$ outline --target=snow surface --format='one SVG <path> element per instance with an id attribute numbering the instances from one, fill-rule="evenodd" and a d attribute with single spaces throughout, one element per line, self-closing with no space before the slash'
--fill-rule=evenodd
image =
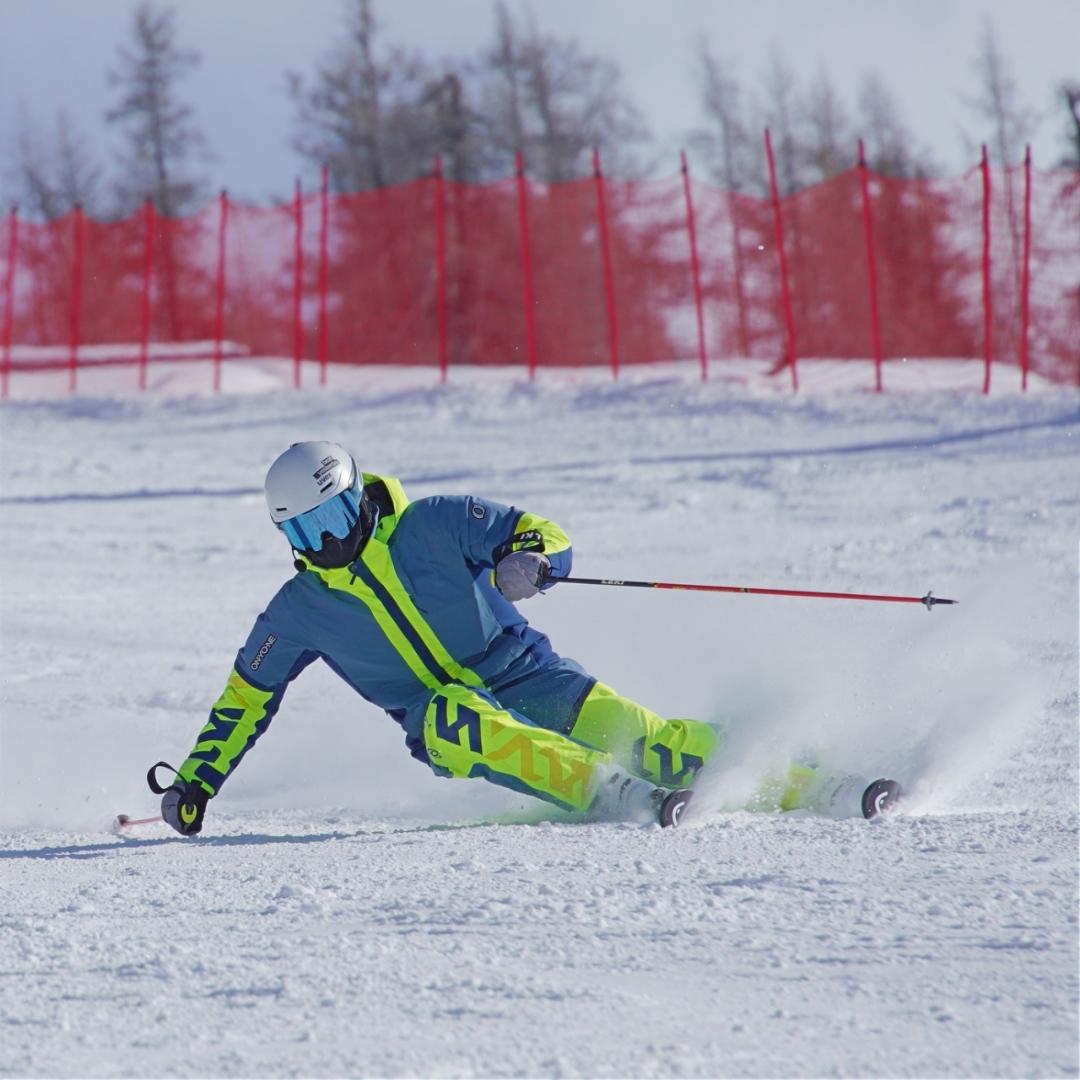
<path id="1" fill-rule="evenodd" d="M 291 366 L 272 362 L 226 365 L 226 395 L 209 395 L 207 365 L 153 365 L 150 395 L 133 394 L 131 370 L 93 373 L 73 398 L 16 376 L 0 416 L 0 829 L 0 1076 L 758 1076 L 1077 1076 L 1077 541 L 1080 536 L 1080 415 L 1076 391 L 1043 387 L 982 397 L 979 365 L 912 365 L 886 373 L 900 392 L 873 395 L 864 365 L 806 365 L 799 394 L 749 368 L 718 364 L 706 385 L 688 367 L 633 370 L 616 384 L 601 373 L 545 373 L 531 386 L 509 371 L 454 371 L 445 387 L 427 370 L 331 372 L 331 388 L 286 392 Z M 572 533 L 580 575 L 957 597 L 955 608 L 562 586 L 525 609 L 560 650 L 663 713 L 729 721 L 732 750 L 703 781 L 695 813 L 681 829 L 575 823 L 488 784 L 439 780 L 407 757 L 397 727 L 319 666 L 294 683 L 272 728 L 210 806 L 204 835 L 185 841 L 158 824 L 113 835 L 113 813 L 156 814 L 142 777 L 151 762 L 185 756 L 255 616 L 290 570 L 288 551 L 268 523 L 260 485 L 267 464 L 290 441 L 318 437 L 344 441 L 370 470 L 400 475 L 411 495 L 471 491 L 550 515 Z M 913 792 L 903 811 L 879 823 L 733 811 L 760 774 L 809 746 L 838 767 L 898 776 Z"/>

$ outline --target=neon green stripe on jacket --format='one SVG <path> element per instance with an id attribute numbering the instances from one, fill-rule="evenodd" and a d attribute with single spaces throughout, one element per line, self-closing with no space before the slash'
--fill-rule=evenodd
<path id="1" fill-rule="evenodd" d="M 211 710 L 209 721 L 199 734 L 195 747 L 178 771 L 181 778 L 190 782 L 197 782 L 211 794 L 215 794 L 225 779 L 268 726 L 276 710 L 275 693 L 256 689 L 234 670 L 229 677 L 225 690 Z"/>
<path id="2" fill-rule="evenodd" d="M 549 520 L 534 514 L 526 512 L 522 513 L 514 531 L 515 535 L 527 532 L 538 532 L 544 541 L 544 552 L 549 558 L 567 550 L 571 547 L 571 541 L 561 527 Z"/>
<path id="3" fill-rule="evenodd" d="M 330 588 L 343 591 L 364 602 L 386 637 L 420 682 L 433 690 L 452 682 L 475 687 L 483 686 L 483 680 L 474 672 L 457 662 L 423 617 L 396 572 L 388 546 L 378 535 L 368 540 L 358 562 L 348 567 L 327 570 L 308 563 L 309 571 L 317 574 Z"/>

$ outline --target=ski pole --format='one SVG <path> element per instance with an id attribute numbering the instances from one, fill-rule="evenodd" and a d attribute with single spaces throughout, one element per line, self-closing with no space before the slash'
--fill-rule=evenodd
<path id="1" fill-rule="evenodd" d="M 716 585 L 574 577 L 565 577 L 556 579 L 561 582 L 596 585 L 746 594 L 797 597 L 857 600 L 900 603 L 922 603 L 929 611 L 933 606 L 941 604 L 951 605 L 959 602 L 955 600 L 936 597 L 930 592 L 921 597 L 855 593 L 763 588 L 740 586 Z"/>
<path id="2" fill-rule="evenodd" d="M 114 824 L 118 828 L 157 823 L 163 820 L 162 816 L 157 816 L 139 819 L 134 819 L 125 814 L 121 813 L 116 815 Z"/>

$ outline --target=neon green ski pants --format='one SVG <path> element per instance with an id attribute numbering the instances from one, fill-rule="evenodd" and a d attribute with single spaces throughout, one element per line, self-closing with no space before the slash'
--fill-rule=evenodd
<path id="1" fill-rule="evenodd" d="M 598 682 L 586 697 L 568 735 L 533 724 L 516 712 L 503 708 L 486 693 L 458 685 L 445 686 L 433 694 L 424 713 L 423 742 L 434 769 L 444 776 L 477 777 L 544 799 L 566 809 L 584 811 L 591 805 L 602 777 L 614 763 L 661 786 L 674 787 L 690 784 L 716 747 L 717 735 L 710 726 L 694 720 L 667 720 Z"/>

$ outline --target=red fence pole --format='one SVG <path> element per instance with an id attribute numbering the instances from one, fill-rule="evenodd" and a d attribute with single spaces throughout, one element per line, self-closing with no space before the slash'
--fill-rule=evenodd
<path id="1" fill-rule="evenodd" d="M 148 351 L 151 323 L 151 297 L 154 257 L 155 212 L 152 199 L 148 197 L 144 205 L 144 243 L 143 280 L 141 302 L 141 320 L 139 366 L 139 389 L 144 392 L 147 388 Z"/>
<path id="2" fill-rule="evenodd" d="M 445 208 L 445 195 L 441 156 L 435 156 L 433 176 L 435 188 L 436 245 L 437 301 L 438 345 L 441 382 L 446 382 L 448 370 L 446 263 Z"/>
<path id="3" fill-rule="evenodd" d="M 982 257 L 982 278 L 984 321 L 984 374 L 983 393 L 988 394 L 990 390 L 992 355 L 992 321 L 993 317 L 991 279 L 991 180 L 987 147 L 983 143 L 981 165 L 983 198 L 982 207 L 982 232 L 983 236 Z"/>
<path id="4" fill-rule="evenodd" d="M 702 380 L 706 380 L 708 376 L 708 361 L 706 347 L 704 324 L 703 301 L 696 233 L 696 227 L 689 174 L 686 154 L 683 149 L 680 154 L 685 199 L 687 214 L 687 225 L 689 237 L 691 266 L 697 322 L 699 354 Z"/>
<path id="5" fill-rule="evenodd" d="M 84 217 L 81 205 L 76 203 L 73 214 L 73 261 L 68 369 L 69 373 L 69 392 L 74 392 L 77 384 L 77 371 L 79 362 L 78 351 L 80 332 L 84 246 Z"/>
<path id="6" fill-rule="evenodd" d="M 593 159 L 602 250 L 604 283 L 609 339 L 609 353 L 613 376 L 618 379 L 619 369 L 617 317 L 614 293 L 614 284 L 604 178 L 601 167 L 599 149 L 594 146 Z"/>
<path id="7" fill-rule="evenodd" d="M 882 374 L 882 354 L 875 252 L 868 179 L 868 169 L 865 156 L 864 141 L 860 138 L 858 142 L 858 163 L 862 200 L 862 208 L 867 264 L 869 296 L 870 300 L 872 341 L 875 370 L 875 390 L 880 393 L 883 389 Z"/>
<path id="8" fill-rule="evenodd" d="M 318 344 L 320 376 L 319 381 L 321 386 L 325 386 L 327 379 L 328 345 L 328 314 L 327 310 L 328 290 L 328 240 L 329 218 L 329 176 L 328 167 L 324 164 L 321 170 L 320 205 L 320 252 L 319 275 L 319 317 Z"/>
<path id="9" fill-rule="evenodd" d="M 223 352 L 224 320 L 224 312 L 226 285 L 226 241 L 228 210 L 228 201 L 227 192 L 223 189 L 220 196 L 220 212 L 219 219 L 215 322 L 214 377 L 213 386 L 215 393 L 221 390 L 221 368 Z"/>
<path id="10" fill-rule="evenodd" d="M 301 369 L 303 349 L 302 300 L 303 278 L 303 210 L 301 181 L 298 177 L 295 184 L 294 217 L 295 225 L 294 252 L 293 328 L 294 332 L 294 387 L 299 389 L 301 385 Z"/>
<path id="11" fill-rule="evenodd" d="M 782 218 L 775 163 L 770 131 L 765 128 L 765 142 L 774 217 L 775 236 L 778 254 L 781 283 L 781 290 L 786 336 L 784 363 L 790 366 L 792 380 L 792 390 L 798 392 L 798 381 L 796 365 L 796 352 L 793 313 L 789 286 Z"/>
<path id="12" fill-rule="evenodd" d="M 537 363 L 537 349 L 533 271 L 527 209 L 527 183 L 524 173 L 524 163 L 521 151 L 515 153 L 515 167 L 518 197 L 519 224 L 521 243 L 523 299 L 526 326 L 528 366 L 530 381 L 535 378 Z"/>
<path id="13" fill-rule="evenodd" d="M 12 206 L 9 215 L 8 242 L 8 261 L 6 270 L 4 291 L 5 295 L 5 311 L 3 327 L 3 359 L 0 365 L 0 397 L 6 398 L 8 394 L 8 387 L 11 364 L 11 351 L 13 331 L 15 267 L 18 247 L 18 213 L 17 206 Z"/>
<path id="14" fill-rule="evenodd" d="M 746 306 L 746 292 L 744 286 L 744 262 L 740 247 L 738 194 L 734 191 L 728 191 L 726 201 L 731 224 L 731 244 L 736 300 L 738 311 L 740 356 L 750 357 L 750 334 Z"/>
<path id="15" fill-rule="evenodd" d="M 1031 146 L 1027 144 L 1025 154 L 1024 223 L 1023 256 L 1021 287 L 1021 332 L 1020 353 L 1022 380 L 1022 390 L 1026 392 L 1028 384 L 1029 363 L 1030 283 L 1031 228 L 1032 163 Z"/>

